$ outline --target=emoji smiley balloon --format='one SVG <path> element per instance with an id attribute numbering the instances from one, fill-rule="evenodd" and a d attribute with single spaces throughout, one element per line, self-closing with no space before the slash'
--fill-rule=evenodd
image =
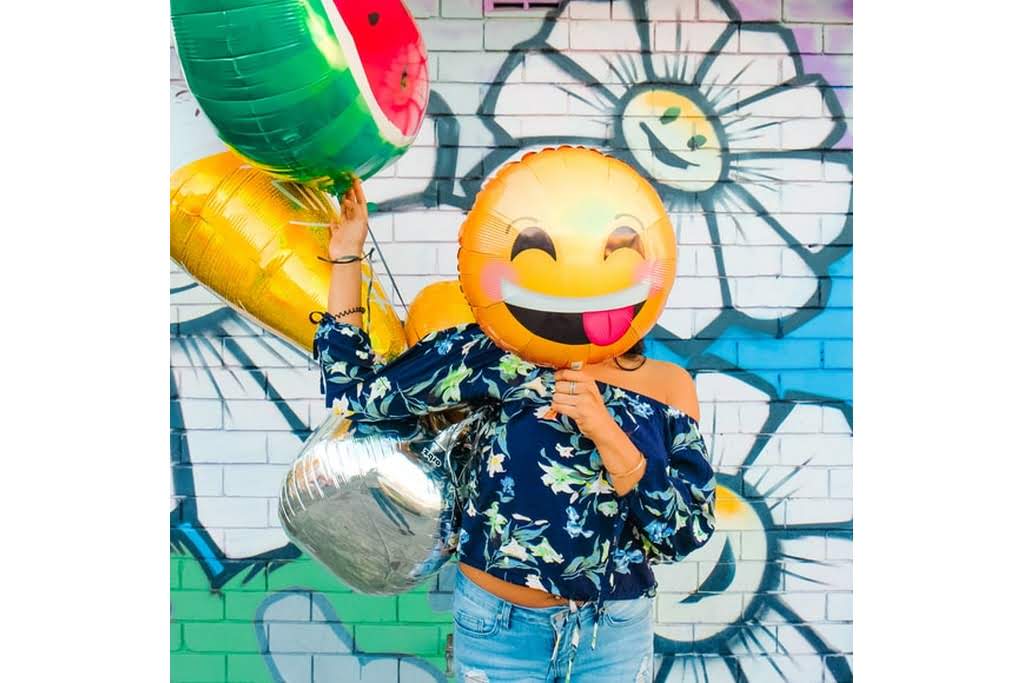
<path id="1" fill-rule="evenodd" d="M 588 148 L 561 147 L 531 153 L 501 168 L 480 192 L 460 231 L 458 265 L 460 284 L 479 325 L 500 346 L 531 362 L 550 367 L 568 367 L 572 362 L 596 363 L 627 351 L 652 328 L 663 308 L 674 280 L 676 255 L 674 231 L 658 193 L 638 172 L 622 161 Z"/>

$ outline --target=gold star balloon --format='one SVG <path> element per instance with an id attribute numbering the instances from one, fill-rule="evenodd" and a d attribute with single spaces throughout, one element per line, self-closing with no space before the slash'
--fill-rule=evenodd
<path id="1" fill-rule="evenodd" d="M 310 312 L 326 310 L 331 266 L 316 257 L 326 256 L 330 221 L 338 213 L 331 197 L 322 191 L 296 183 L 277 180 L 255 168 L 231 151 L 193 161 L 171 175 L 170 200 L 171 256 L 189 274 L 224 300 L 230 307 L 267 330 L 310 351 L 316 327 L 309 320 Z M 379 282 L 373 277 L 370 265 L 363 265 L 362 301 L 369 304 L 363 320 L 375 352 L 388 361 L 406 349 L 404 329 Z"/>

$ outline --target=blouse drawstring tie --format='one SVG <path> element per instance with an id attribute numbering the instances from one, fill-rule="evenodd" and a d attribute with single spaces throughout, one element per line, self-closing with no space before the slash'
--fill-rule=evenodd
<path id="1" fill-rule="evenodd" d="M 607 582 L 609 589 L 614 589 L 614 578 L 612 574 L 614 553 L 618 549 L 619 539 L 627 513 L 623 508 L 616 520 L 613 533 L 611 547 L 608 555 L 603 573 L 599 582 L 590 647 L 592 651 L 596 649 L 599 627 L 606 610 L 606 593 L 604 589 Z M 565 683 L 571 683 L 571 678 L 574 660 L 580 642 L 581 622 L 581 612 L 579 606 L 575 600 L 570 599 L 567 622 L 571 621 L 572 629 L 570 639 L 570 649 L 566 672 Z M 562 628 L 556 628 L 556 637 L 550 663 L 553 666 L 557 657 L 562 636 Z M 624 497 L 620 501 L 625 505 Z"/>

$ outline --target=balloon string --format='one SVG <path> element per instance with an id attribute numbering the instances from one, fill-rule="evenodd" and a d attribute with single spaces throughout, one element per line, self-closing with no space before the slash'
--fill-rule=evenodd
<path id="1" fill-rule="evenodd" d="M 400 290 L 391 272 L 387 262 L 376 238 L 371 228 L 368 225 L 368 231 L 375 246 L 377 252 L 383 265 L 394 290 L 402 306 L 406 313 L 406 318 L 408 315 L 408 307 L 405 302 Z M 372 263 L 371 265 L 371 273 L 372 271 Z"/>

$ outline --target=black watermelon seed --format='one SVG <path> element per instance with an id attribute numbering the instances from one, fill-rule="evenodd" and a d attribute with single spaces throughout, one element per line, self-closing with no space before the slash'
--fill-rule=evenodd
<path id="1" fill-rule="evenodd" d="M 379 22 L 380 16 L 378 12 L 371 12 L 368 16 L 369 25 L 374 26 Z"/>

